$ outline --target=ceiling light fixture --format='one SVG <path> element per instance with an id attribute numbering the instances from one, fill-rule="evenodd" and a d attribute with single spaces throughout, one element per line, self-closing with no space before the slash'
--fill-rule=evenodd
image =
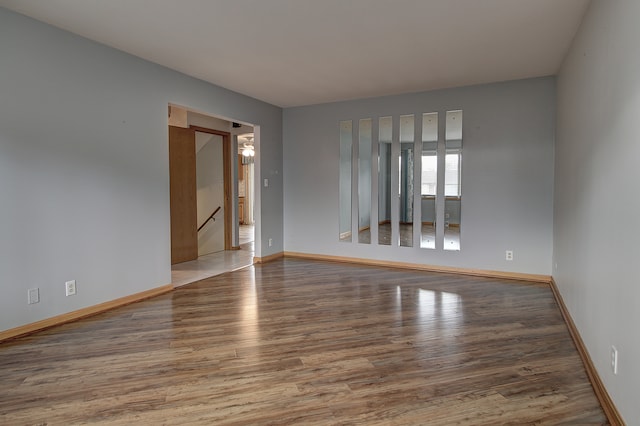
<path id="1" fill-rule="evenodd" d="M 255 152 L 252 146 L 249 146 L 245 145 L 242 151 L 242 155 L 246 157 L 253 157 L 255 154 Z"/>
<path id="2" fill-rule="evenodd" d="M 252 144 L 253 140 L 253 136 L 245 136 L 244 139 L 248 141 L 243 144 L 243 146 L 242 155 L 246 157 L 253 157 L 255 154 L 254 147 Z"/>

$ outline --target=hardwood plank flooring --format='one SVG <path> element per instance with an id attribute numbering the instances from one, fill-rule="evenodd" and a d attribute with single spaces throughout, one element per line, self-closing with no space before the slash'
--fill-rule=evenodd
<path id="1" fill-rule="evenodd" d="M 386 425 L 607 424 L 549 286 L 484 278 L 295 259 L 283 259 L 179 287 L 171 293 L 0 344 L 0 424 L 107 424 L 111 425 L 150 424 L 351 424 Z"/>

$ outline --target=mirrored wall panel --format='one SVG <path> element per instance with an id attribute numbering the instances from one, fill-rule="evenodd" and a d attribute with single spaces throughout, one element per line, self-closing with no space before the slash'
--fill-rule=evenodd
<path id="1" fill-rule="evenodd" d="M 351 221 L 352 213 L 352 142 L 353 136 L 352 121 L 342 121 L 339 123 L 340 133 L 340 159 L 339 192 L 340 199 L 339 206 L 339 240 L 343 242 L 352 242 L 352 223 Z"/>
<path id="2" fill-rule="evenodd" d="M 438 157 L 437 153 L 438 139 L 438 113 L 426 113 L 422 115 L 422 143 L 421 166 L 421 235 L 420 248 L 436 249 L 435 238 L 436 234 L 435 230 L 436 216 L 437 192 L 437 174 Z"/>
<path id="3" fill-rule="evenodd" d="M 340 121 L 340 241 L 394 246 L 457 251 L 461 250 L 461 235 L 463 110 L 446 111 Z M 377 225 L 377 241 L 371 239 L 376 229 Z"/>
<path id="4" fill-rule="evenodd" d="M 358 203 L 359 209 L 358 216 L 359 220 L 358 227 L 358 242 L 368 244 L 371 242 L 371 180 L 372 154 L 372 119 L 368 118 L 359 120 L 359 128 L 358 181 Z"/>
<path id="5" fill-rule="evenodd" d="M 444 218 L 445 222 L 444 235 L 444 250 L 460 250 L 461 244 L 460 238 L 461 234 L 461 199 L 462 195 L 461 176 L 462 152 L 462 124 L 463 114 L 461 110 L 447 111 L 446 116 L 445 143 L 445 174 L 444 191 L 445 199 Z"/>
<path id="6" fill-rule="evenodd" d="M 392 192 L 391 187 L 392 132 L 393 126 L 392 117 L 381 117 L 379 120 L 379 131 L 378 172 L 378 244 L 383 245 L 391 245 L 391 196 Z"/>
<path id="7" fill-rule="evenodd" d="M 399 168 L 399 202 L 400 200 L 399 214 L 400 246 L 409 247 L 413 247 L 413 218 L 414 184 L 414 154 L 415 122 L 414 115 L 404 115 L 400 117 L 400 145 Z"/>

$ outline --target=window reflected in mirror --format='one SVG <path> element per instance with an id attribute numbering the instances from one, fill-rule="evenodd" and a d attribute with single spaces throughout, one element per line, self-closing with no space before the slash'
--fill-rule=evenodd
<path id="1" fill-rule="evenodd" d="M 445 180 L 444 184 L 445 188 L 444 193 L 445 198 L 444 219 L 444 250 L 460 250 L 461 244 L 461 199 L 462 195 L 461 186 L 462 142 L 462 121 L 463 115 L 461 110 L 456 111 L 447 111 L 446 116 L 445 143 L 445 172 L 444 176 Z"/>
<path id="2" fill-rule="evenodd" d="M 358 132 L 359 136 L 358 163 L 358 227 L 358 242 L 369 244 L 371 241 L 371 176 L 372 154 L 372 119 L 368 118 L 359 120 L 359 128 Z"/>
<path id="3" fill-rule="evenodd" d="M 391 164 L 392 130 L 393 128 L 392 117 L 381 117 L 379 120 L 379 128 L 378 171 L 378 245 L 391 245 Z"/>
<path id="4" fill-rule="evenodd" d="M 421 235 L 420 248 L 436 249 L 435 239 L 436 235 L 435 226 L 436 220 L 438 161 L 437 149 L 438 141 L 438 113 L 425 113 L 422 117 L 422 145 L 421 178 Z"/>
<path id="5" fill-rule="evenodd" d="M 400 246 L 409 247 L 413 247 L 413 218 L 414 184 L 414 156 L 415 122 L 414 115 L 404 115 L 400 117 L 400 145 L 399 168 L 399 199 L 400 203 L 399 214 L 399 230 Z"/>
<path id="6" fill-rule="evenodd" d="M 340 160 L 339 183 L 339 194 L 340 198 L 339 207 L 339 240 L 342 242 L 351 242 L 352 240 L 352 182 L 352 150 L 353 130 L 351 121 L 342 121 L 339 123 L 340 131 Z"/>

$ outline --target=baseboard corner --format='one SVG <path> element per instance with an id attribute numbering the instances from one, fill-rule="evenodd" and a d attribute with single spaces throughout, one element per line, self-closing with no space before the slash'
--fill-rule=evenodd
<path id="1" fill-rule="evenodd" d="M 592 386 L 606 416 L 611 425 L 626 425 L 607 391 L 595 367 L 587 349 L 573 320 L 568 310 L 556 283 L 552 275 L 550 282 L 550 287 L 569 331 L 571 337 L 576 347 Z"/>
<path id="2" fill-rule="evenodd" d="M 278 259 L 284 257 L 284 252 L 280 252 L 273 254 L 263 257 L 254 257 L 253 259 L 253 263 L 256 264 L 261 264 L 270 262 Z"/>

